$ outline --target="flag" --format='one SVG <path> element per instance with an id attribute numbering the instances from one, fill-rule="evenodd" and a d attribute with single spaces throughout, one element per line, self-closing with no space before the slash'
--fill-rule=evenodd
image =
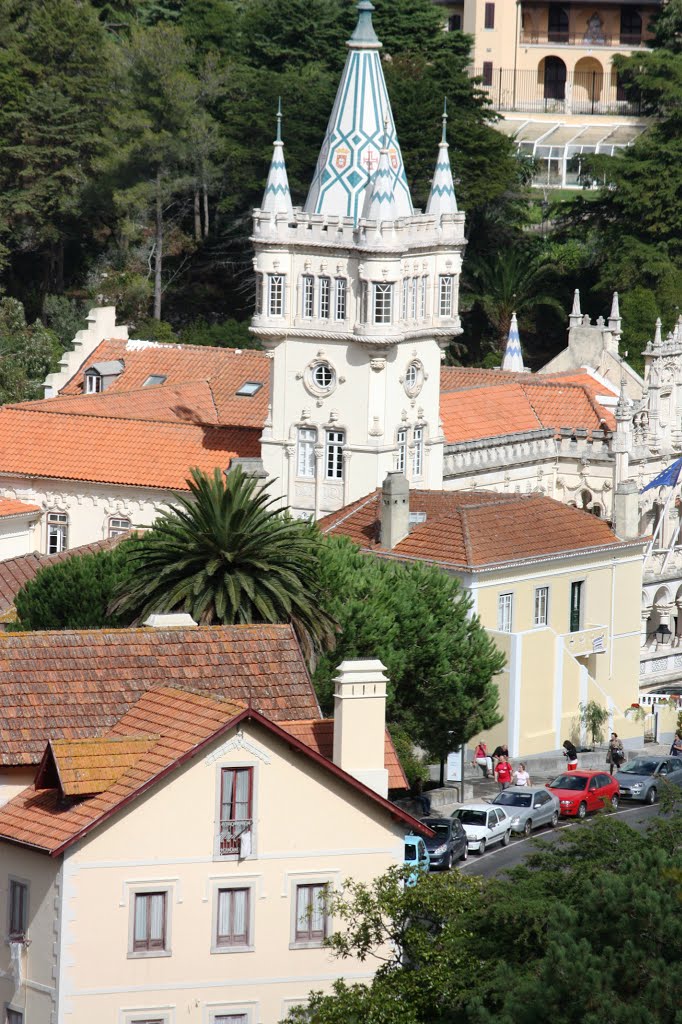
<path id="1" fill-rule="evenodd" d="M 682 468 L 682 458 L 680 458 L 665 469 L 644 487 L 640 493 L 643 493 L 649 489 L 667 486 L 675 486 L 678 482 Z"/>

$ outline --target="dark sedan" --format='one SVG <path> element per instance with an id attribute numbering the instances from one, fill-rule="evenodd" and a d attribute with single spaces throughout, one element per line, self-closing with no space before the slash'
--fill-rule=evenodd
<path id="1" fill-rule="evenodd" d="M 426 846 L 429 853 L 431 870 L 450 869 L 453 865 L 454 861 L 459 859 L 466 860 L 468 856 L 468 843 L 466 834 L 459 820 L 451 818 L 435 818 L 429 817 L 421 820 L 436 834 L 432 837 L 425 839 Z"/>

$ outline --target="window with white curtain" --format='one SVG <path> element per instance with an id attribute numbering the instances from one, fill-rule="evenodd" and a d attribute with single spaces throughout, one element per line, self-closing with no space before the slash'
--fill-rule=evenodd
<path id="1" fill-rule="evenodd" d="M 302 283 L 302 316 L 305 318 L 312 318 L 314 313 L 314 278 L 310 275 L 302 275 L 301 281 Z"/>
<path id="2" fill-rule="evenodd" d="M 252 805 L 253 769 L 249 767 L 243 768 L 226 768 L 221 771 L 220 835 L 219 850 L 221 856 L 231 856 L 241 853 L 244 837 L 251 832 L 253 824 Z"/>
<path id="3" fill-rule="evenodd" d="M 296 917 L 294 937 L 296 943 L 322 945 L 328 934 L 329 921 L 325 904 L 327 883 L 314 883 L 296 885 L 295 909 Z"/>
<path id="4" fill-rule="evenodd" d="M 132 952 L 163 952 L 167 950 L 167 891 L 134 894 L 134 916 Z"/>
<path id="5" fill-rule="evenodd" d="M 414 444 L 412 458 L 412 474 L 414 478 L 419 478 L 423 475 L 424 452 L 424 431 L 422 427 L 415 427 L 413 431 L 413 440 Z"/>
<path id="6" fill-rule="evenodd" d="M 549 587 L 539 587 L 535 589 L 534 612 L 534 626 L 546 626 L 548 622 L 548 605 Z"/>
<path id="7" fill-rule="evenodd" d="M 243 947 L 252 945 L 250 933 L 250 890 L 246 888 L 222 888 L 218 890 L 217 900 L 216 928 L 215 945 L 219 948 Z"/>
<path id="8" fill-rule="evenodd" d="M 234 1014 L 218 1014 L 213 1016 L 211 1024 L 248 1024 L 248 1015 L 245 1013 L 238 1013 Z"/>
<path id="9" fill-rule="evenodd" d="M 299 428 L 298 433 L 297 458 L 297 476 L 301 478 L 310 479 L 314 479 L 316 474 L 315 469 L 315 454 L 314 449 L 317 437 L 317 430 L 310 428 Z"/>
<path id="10" fill-rule="evenodd" d="M 322 319 L 330 319 L 331 288 L 331 279 L 328 277 L 319 277 L 319 317 Z"/>

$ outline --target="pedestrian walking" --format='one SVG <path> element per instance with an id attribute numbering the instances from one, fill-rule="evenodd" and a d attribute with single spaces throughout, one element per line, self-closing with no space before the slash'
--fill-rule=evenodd
<path id="1" fill-rule="evenodd" d="M 495 774 L 501 791 L 505 789 L 511 784 L 512 778 L 512 767 L 506 755 L 503 754 L 495 767 Z"/>
<path id="2" fill-rule="evenodd" d="M 514 781 L 516 786 L 524 787 L 528 787 L 532 785 L 529 773 L 526 769 L 525 763 L 520 763 L 519 767 L 514 774 Z"/>
<path id="3" fill-rule="evenodd" d="M 670 751 L 670 756 L 677 756 L 682 757 L 682 734 L 679 730 L 675 735 Z"/>
<path id="4" fill-rule="evenodd" d="M 610 765 L 610 774 L 613 775 L 614 771 L 618 771 L 625 759 L 625 754 L 622 741 L 619 738 L 617 734 L 613 732 L 610 739 L 606 756 L 606 763 Z"/>
<path id="5" fill-rule="evenodd" d="M 489 778 L 492 768 L 492 761 L 490 756 L 487 751 L 487 745 L 481 740 L 476 747 L 472 764 L 472 766 L 480 766 L 484 778 Z"/>
<path id="6" fill-rule="evenodd" d="M 564 755 L 567 759 L 567 771 L 576 771 L 578 763 L 577 750 L 570 740 L 566 740 L 562 743 Z"/>

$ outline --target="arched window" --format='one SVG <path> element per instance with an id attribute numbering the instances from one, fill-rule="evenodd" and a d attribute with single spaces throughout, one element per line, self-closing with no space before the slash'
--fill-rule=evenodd
<path id="1" fill-rule="evenodd" d="M 544 82 L 544 99 L 565 100 L 566 73 L 566 66 L 560 58 L 550 56 L 545 59 Z"/>
<path id="2" fill-rule="evenodd" d="M 552 42 L 565 43 L 569 42 L 569 19 L 567 10 L 559 4 L 550 4 L 548 10 L 548 40 Z"/>

